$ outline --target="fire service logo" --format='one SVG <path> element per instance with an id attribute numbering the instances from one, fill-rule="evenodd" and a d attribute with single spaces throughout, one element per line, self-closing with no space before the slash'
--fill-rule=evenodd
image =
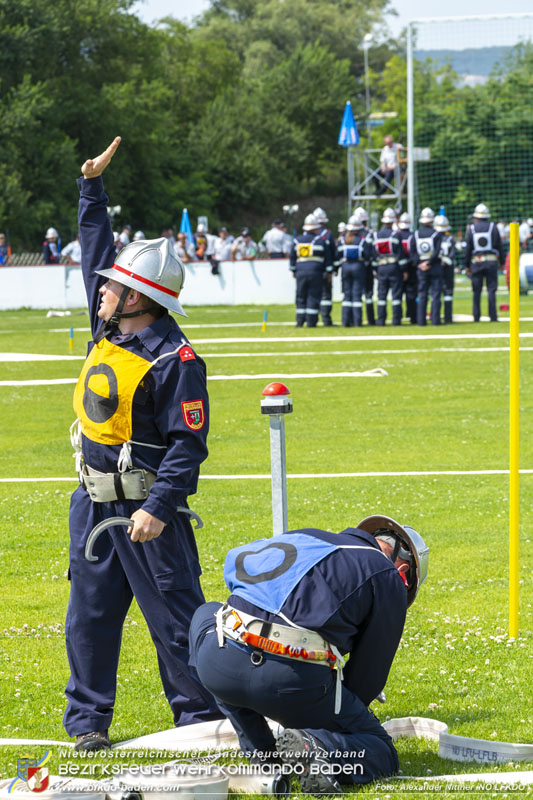
<path id="1" fill-rule="evenodd" d="M 48 787 L 49 783 L 49 769 L 43 766 L 48 762 L 51 756 L 49 750 L 45 754 L 41 759 L 25 757 L 17 760 L 17 777 L 12 781 L 7 792 L 12 793 L 20 782 L 26 782 L 28 789 L 36 793 L 45 791 Z"/>

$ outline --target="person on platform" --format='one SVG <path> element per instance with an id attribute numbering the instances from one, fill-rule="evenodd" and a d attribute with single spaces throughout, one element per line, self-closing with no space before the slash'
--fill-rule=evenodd
<path id="1" fill-rule="evenodd" d="M 405 316 L 410 320 L 411 324 L 417 324 L 417 268 L 412 262 L 410 250 L 410 242 L 412 234 L 412 221 L 410 215 L 406 212 L 401 214 L 398 224 L 398 229 L 395 234 L 402 246 L 402 253 L 399 263 L 400 269 L 402 273 L 402 297 L 405 297 Z"/>
<path id="2" fill-rule="evenodd" d="M 385 326 L 387 314 L 387 297 L 390 289 L 392 300 L 392 325 L 401 325 L 402 311 L 401 303 L 403 283 L 402 274 L 399 262 L 403 254 L 402 246 L 393 228 L 396 218 L 393 208 L 387 208 L 383 213 L 381 221 L 383 225 L 374 236 L 373 251 L 373 258 L 377 266 L 378 288 L 378 315 L 377 326 Z"/>
<path id="3" fill-rule="evenodd" d="M 155 644 L 162 683 L 176 726 L 220 718 L 220 711 L 189 667 L 188 628 L 194 612 L 204 601 L 199 579 L 201 570 L 186 498 L 197 491 L 200 464 L 206 459 L 209 410 L 205 367 L 168 311 L 185 314 L 178 299 L 186 272 L 166 238 L 130 243 L 116 256 L 102 177 L 121 141 L 118 136 L 104 153 L 83 163 L 78 217 L 82 251 L 82 271 L 88 300 L 92 334 L 89 353 L 74 392 L 74 408 L 78 418 L 71 430 L 80 483 L 72 496 L 69 517 L 70 539 L 70 593 L 65 631 L 70 670 L 64 725 L 68 735 L 76 737 L 76 750 L 98 750 L 110 747 L 108 730 L 112 721 L 123 623 L 134 596 L 138 602 Z M 130 519 L 130 526 L 112 526 L 94 545 L 95 564 L 85 558 L 86 541 L 95 526 L 113 516 Z"/>
<path id="4" fill-rule="evenodd" d="M 422 210 L 419 219 L 420 226 L 413 234 L 409 242 L 409 246 L 413 262 L 417 267 L 418 292 L 417 321 L 419 326 L 427 325 L 426 316 L 428 293 L 431 292 L 431 320 L 433 325 L 440 325 L 440 312 L 442 285 L 442 265 L 440 259 L 440 249 L 442 234 L 434 229 L 434 223 L 435 215 L 431 208 L 427 207 Z"/>
<path id="5" fill-rule="evenodd" d="M 443 275 L 444 324 L 451 324 L 453 320 L 454 273 L 455 242 L 453 237 L 450 232 L 450 223 L 445 215 L 438 215 L 435 219 L 435 230 L 441 232 L 442 236 L 440 252 L 440 260 L 442 265 Z"/>
<path id="6" fill-rule="evenodd" d="M 362 327 L 362 296 L 365 286 L 367 264 L 371 256 L 370 250 L 360 218 L 354 214 L 349 219 L 345 234 L 341 235 L 337 243 L 337 260 L 340 264 L 343 296 L 342 307 L 342 326 L 347 327 Z"/>
<path id="7" fill-rule="evenodd" d="M 485 204 L 479 203 L 473 213 L 474 222 L 469 226 L 467 231 L 464 262 L 467 274 L 471 276 L 473 293 L 473 314 L 474 322 L 479 322 L 481 315 L 481 296 L 484 280 L 487 288 L 489 317 L 491 321 L 497 321 L 496 293 L 498 284 L 498 269 L 504 265 L 505 259 L 500 236 L 497 225 L 490 221 L 490 212 Z"/>
<path id="8" fill-rule="evenodd" d="M 242 751 L 256 763 L 297 765 L 302 793 L 341 793 L 341 784 L 362 784 L 397 773 L 400 764 L 392 740 L 367 706 L 382 692 L 402 635 L 407 611 L 427 575 L 429 549 L 416 531 L 385 516 L 371 516 L 339 533 L 303 528 L 234 548 L 225 556 L 224 579 L 231 594 L 225 604 L 210 602 L 196 610 L 190 629 L 191 662 L 205 687 L 211 691 L 238 734 Z M 285 729 L 276 741 L 265 717 L 281 724 Z"/>
<path id="9" fill-rule="evenodd" d="M 322 320 L 323 326 L 332 326 L 332 276 L 338 272 L 339 265 L 334 254 L 333 272 L 324 272 L 323 279 L 322 293 L 320 303 L 320 313 Z M 336 254 L 335 240 L 331 231 L 327 228 L 328 218 L 324 209 L 318 207 L 313 211 L 313 215 L 320 225 L 319 234 L 326 243 L 332 253 Z"/>
<path id="10" fill-rule="evenodd" d="M 313 214 L 308 214 L 304 221 L 302 233 L 294 239 L 290 255 L 290 268 L 296 280 L 296 327 L 302 327 L 306 322 L 308 327 L 316 327 L 324 282 L 324 273 L 331 275 L 336 255 L 330 244 L 329 239 L 320 234 L 321 225 Z"/>

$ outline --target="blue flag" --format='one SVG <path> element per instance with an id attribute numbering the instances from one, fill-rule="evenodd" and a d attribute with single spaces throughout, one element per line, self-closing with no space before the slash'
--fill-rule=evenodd
<path id="1" fill-rule="evenodd" d="M 344 112 L 343 118 L 339 135 L 338 144 L 344 147 L 348 147 L 357 146 L 360 142 L 359 133 L 354 119 L 350 101 L 347 101 Z"/>
<path id="2" fill-rule="evenodd" d="M 193 234 L 188 214 L 188 210 L 184 207 L 182 214 L 181 222 L 180 227 L 180 233 L 185 233 L 189 242 L 194 244 Z"/>

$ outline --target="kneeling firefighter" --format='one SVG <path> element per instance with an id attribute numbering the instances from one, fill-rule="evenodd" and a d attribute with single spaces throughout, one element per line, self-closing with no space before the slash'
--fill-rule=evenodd
<path id="1" fill-rule="evenodd" d="M 230 550 L 225 560 L 225 581 L 231 593 L 225 604 L 210 602 L 196 610 L 190 629 L 191 664 L 239 735 L 241 749 L 252 758 L 291 765 L 305 793 L 341 792 L 340 783 L 361 784 L 396 773 L 400 765 L 392 740 L 367 706 L 382 692 L 402 634 L 407 609 L 427 575 L 429 549 L 415 530 L 384 516 L 372 516 L 338 534 L 316 529 L 293 530 L 271 539 L 262 539 Z M 276 743 L 265 716 L 286 727 Z"/>

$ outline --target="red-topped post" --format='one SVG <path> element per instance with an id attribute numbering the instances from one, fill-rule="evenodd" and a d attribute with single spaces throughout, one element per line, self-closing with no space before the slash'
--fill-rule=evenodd
<path id="1" fill-rule="evenodd" d="M 264 397 L 261 401 L 261 414 L 269 414 L 270 424 L 272 490 L 273 535 L 279 535 L 288 529 L 287 492 L 286 485 L 285 421 L 284 415 L 293 412 L 293 404 L 289 389 L 284 383 L 274 382 L 266 386 L 262 393 Z"/>

